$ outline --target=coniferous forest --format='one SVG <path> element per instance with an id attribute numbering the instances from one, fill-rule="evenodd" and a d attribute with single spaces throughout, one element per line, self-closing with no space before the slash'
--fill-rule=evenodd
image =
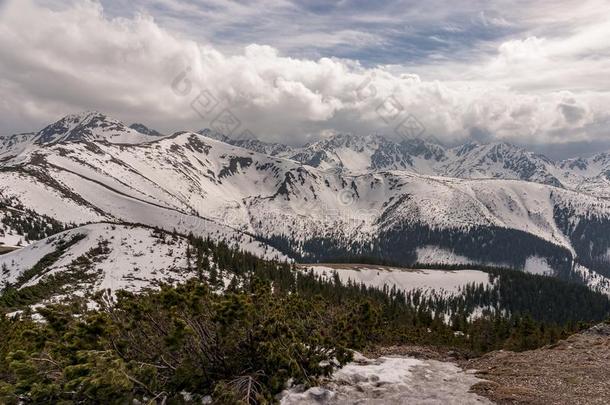
<path id="1" fill-rule="evenodd" d="M 380 289 L 352 283 L 342 284 L 338 276 L 325 279 L 287 263 L 264 260 L 225 244 L 190 236 L 187 263 L 198 276 L 183 285 L 163 285 L 161 289 L 137 294 L 119 291 L 115 296 L 103 291 L 95 296 L 96 308 L 86 305 L 87 297 L 76 297 L 70 302 L 37 309 L 43 320 L 32 317 L 27 305 L 20 315 L 0 317 L 0 402 L 9 404 L 86 403 L 122 404 L 137 401 L 149 403 L 195 403 L 206 397 L 215 403 L 272 403 L 288 382 L 311 385 L 351 359 L 351 352 L 381 345 L 416 344 L 452 349 L 468 357 L 496 349 L 525 350 L 549 344 L 609 315 L 610 305 L 606 296 L 592 292 L 583 286 L 556 279 L 507 270 L 487 269 L 493 281 L 491 286 L 469 285 L 462 294 L 453 297 L 425 295 L 420 291 L 409 292 L 387 287 Z M 19 303 L 14 288 L 3 291 L 6 299 L 0 301 L 3 313 L 13 311 Z M 483 308 L 480 317 L 470 316 L 475 308 Z"/>
<path id="2" fill-rule="evenodd" d="M 5 214 L 1 216 L 0 224 L 0 234 L 4 233 L 6 227 L 17 234 L 26 236 L 20 243 L 39 240 L 63 231 L 72 227 L 61 223 L 55 219 L 45 215 L 38 214 L 32 210 L 26 208 L 17 202 L 12 200 L 2 198 L 0 201 L 0 212 Z"/>

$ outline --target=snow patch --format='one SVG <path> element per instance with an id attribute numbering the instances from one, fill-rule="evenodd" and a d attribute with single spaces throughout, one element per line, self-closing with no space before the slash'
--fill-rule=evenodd
<path id="1" fill-rule="evenodd" d="M 422 360 L 406 357 L 382 357 L 372 360 L 361 357 L 358 361 L 350 363 L 341 369 L 337 370 L 329 380 L 321 386 L 311 388 L 303 392 L 296 388 L 284 391 L 281 395 L 280 401 L 281 405 L 302 405 L 329 404 L 344 405 L 357 403 L 378 404 L 492 404 L 489 400 L 469 392 L 470 387 L 478 382 L 482 381 L 471 374 L 465 373 L 454 364 L 432 360 Z"/>
<path id="2" fill-rule="evenodd" d="M 550 276 L 553 276 L 554 272 L 553 268 L 550 266 L 545 258 L 537 256 L 531 256 L 526 259 L 524 267 L 524 271 L 531 274 Z"/>
<path id="3" fill-rule="evenodd" d="M 448 295 L 456 295 L 468 284 L 482 284 L 490 287 L 489 274 L 478 270 L 457 270 L 453 271 L 437 270 L 416 270 L 391 267 L 366 265 L 314 265 L 306 267 L 312 269 L 314 273 L 330 278 L 336 273 L 344 284 L 350 281 L 358 283 L 363 283 L 367 286 L 382 288 L 386 285 L 390 288 L 395 287 L 404 291 L 422 290 L 428 293 L 438 293 Z"/>

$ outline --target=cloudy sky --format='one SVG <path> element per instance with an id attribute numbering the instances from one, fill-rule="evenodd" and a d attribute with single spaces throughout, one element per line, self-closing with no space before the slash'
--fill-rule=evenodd
<path id="1" fill-rule="evenodd" d="M 188 0 L 0 0 L 0 134 L 36 130 L 66 114 L 86 110 L 99 110 L 128 123 L 138 121 L 165 132 L 208 127 L 223 123 L 239 136 L 246 130 L 261 139 L 298 144 L 340 131 L 357 134 L 380 133 L 394 138 L 404 122 L 420 122 L 425 134 L 448 143 L 501 140 L 525 145 L 557 157 L 610 149 L 610 3 L 605 0 L 497 0 L 426 0 L 336 1 L 252 0 L 248 1 Z"/>

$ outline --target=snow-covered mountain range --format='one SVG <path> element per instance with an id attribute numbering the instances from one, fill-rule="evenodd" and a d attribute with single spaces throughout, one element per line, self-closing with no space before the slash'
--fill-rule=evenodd
<path id="1" fill-rule="evenodd" d="M 351 173 L 364 173 L 373 171 L 404 170 L 425 175 L 478 179 L 494 178 L 530 181 L 578 191 L 597 196 L 606 197 L 610 196 L 610 152 L 600 153 L 588 158 L 578 158 L 559 161 L 554 161 L 544 156 L 507 143 L 478 144 L 473 142 L 450 148 L 421 139 L 405 139 L 400 142 L 394 141 L 379 135 L 359 136 L 340 134 L 296 148 L 274 143 L 266 143 L 256 140 L 232 139 L 206 130 L 198 132 L 227 143 L 270 155 L 288 158 L 321 169 L 333 169 Z"/>
<path id="2" fill-rule="evenodd" d="M 15 207 L 62 224 L 80 225 L 103 222 L 138 224 L 225 240 L 264 256 L 310 261 L 367 258 L 404 265 L 425 264 L 489 265 L 518 268 L 582 281 L 610 292 L 610 204 L 610 183 L 610 154 L 558 162 L 509 144 L 471 144 L 450 148 L 420 140 L 393 141 L 374 135 L 363 137 L 339 135 L 297 148 L 250 139 L 234 140 L 208 130 L 196 132 L 185 131 L 163 136 L 139 123 L 130 127 L 102 114 L 89 112 L 66 117 L 38 132 L 2 138 L 0 146 L 0 216 L 14 218 Z M 16 230 L 7 226 L 5 233 L 15 239 Z M 8 254 L 15 259 L 26 249 Z"/>

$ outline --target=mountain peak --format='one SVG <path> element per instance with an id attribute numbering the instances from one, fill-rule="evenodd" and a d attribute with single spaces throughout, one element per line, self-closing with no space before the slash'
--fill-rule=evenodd
<path id="1" fill-rule="evenodd" d="M 352 148 L 356 147 L 357 148 L 366 145 L 376 145 L 385 141 L 385 138 L 377 134 L 360 135 L 356 135 L 348 133 L 337 133 L 327 137 L 323 138 L 317 141 L 310 143 L 306 146 L 316 145 L 325 146 L 341 147 L 342 146 Z"/>
<path id="2" fill-rule="evenodd" d="M 113 143 L 118 143 L 135 144 L 150 141 L 150 136 L 128 127 L 123 123 L 104 114 L 96 111 L 84 111 L 84 112 L 68 115 L 42 129 L 36 134 L 35 144 L 44 145 L 88 141 L 107 141 Z"/>

